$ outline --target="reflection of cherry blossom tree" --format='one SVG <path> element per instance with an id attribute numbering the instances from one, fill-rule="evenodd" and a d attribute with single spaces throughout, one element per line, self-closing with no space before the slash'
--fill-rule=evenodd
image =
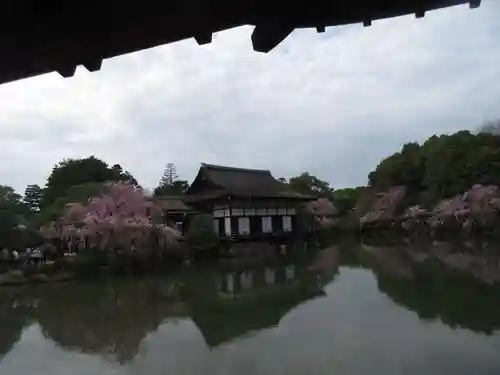
<path id="1" fill-rule="evenodd" d="M 120 182 L 107 185 L 100 196 L 92 198 L 86 206 L 76 203 L 68 205 L 65 213 L 59 220 L 42 229 L 46 236 L 70 240 L 78 240 L 81 245 L 86 239 L 90 247 L 102 249 L 117 248 L 132 248 L 130 247 L 142 248 L 153 245 L 167 246 L 175 243 L 177 234 L 174 230 L 166 226 L 154 224 L 154 218 L 160 213 L 157 207 L 146 197 L 141 189 L 125 182 Z"/>

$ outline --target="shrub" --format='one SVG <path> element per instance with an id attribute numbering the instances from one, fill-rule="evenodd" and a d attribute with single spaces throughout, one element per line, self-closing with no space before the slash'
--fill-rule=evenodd
<path id="1" fill-rule="evenodd" d="M 40 273 L 36 273 L 38 274 L 34 274 L 30 277 L 30 281 L 37 282 L 47 282 L 49 279 L 47 275 Z"/>
<path id="2" fill-rule="evenodd" d="M 89 252 L 80 253 L 70 261 L 71 266 L 77 276 L 83 277 L 98 276 L 100 271 L 100 266 L 104 265 L 101 258 L 95 253 Z"/>
<path id="3" fill-rule="evenodd" d="M 193 216 L 186 234 L 186 239 L 189 245 L 199 248 L 203 249 L 207 249 L 212 248 L 218 246 L 219 242 L 219 238 L 217 234 L 214 230 L 213 223 L 213 219 L 212 215 L 204 214 Z"/>
<path id="4" fill-rule="evenodd" d="M 53 266 L 54 272 L 58 273 L 59 272 L 65 272 L 72 271 L 74 268 L 72 260 L 64 257 L 60 257 L 62 258 L 58 258 L 54 261 Z"/>
<path id="5" fill-rule="evenodd" d="M 0 276 L 0 285 L 4 284 L 6 285 L 15 284 L 19 284 L 23 283 L 27 280 L 26 279 L 23 272 L 19 270 L 12 270 Z"/>
<path id="6" fill-rule="evenodd" d="M 8 272 L 9 268 L 8 265 L 0 262 L 0 275 L 5 273 Z"/>
<path id="7" fill-rule="evenodd" d="M 24 276 L 28 277 L 28 278 L 37 273 L 38 273 L 38 266 L 32 263 L 28 264 L 25 264 L 21 266 L 21 269 L 24 275 Z"/>
<path id="8" fill-rule="evenodd" d="M 57 268 L 55 265 L 55 263 L 49 263 L 47 264 L 41 264 L 39 267 L 38 272 L 41 274 L 49 276 L 52 276 L 58 272 Z"/>

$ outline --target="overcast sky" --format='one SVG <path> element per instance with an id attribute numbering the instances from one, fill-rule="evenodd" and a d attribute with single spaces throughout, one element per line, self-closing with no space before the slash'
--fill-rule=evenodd
<path id="1" fill-rule="evenodd" d="M 326 29 L 326 34 L 316 34 L 315 30 L 298 30 L 269 55 L 253 52 L 250 41 L 251 27 L 244 27 L 216 34 L 213 44 L 199 47 L 193 39 L 107 60 L 99 73 L 90 73 L 79 67 L 74 78 L 64 79 L 55 73 L 0 86 L 0 184 L 8 184 L 23 192 L 26 184 L 36 183 L 43 185 L 54 164 L 64 158 L 95 155 L 110 164 L 119 163 L 133 174 L 143 186 L 151 188 L 156 185 L 167 162 L 175 162 L 180 177 L 192 181 L 201 162 L 271 170 L 276 177 L 297 175 L 305 170 L 328 181 L 336 188 L 365 184 L 367 175 L 382 158 L 396 151 L 406 142 L 425 139 L 432 134 L 475 128 L 483 122 L 500 117 L 500 1 L 491 0 L 474 10 L 461 6 L 428 13 L 423 20 L 411 16 L 375 22 L 369 29 L 358 25 Z"/>

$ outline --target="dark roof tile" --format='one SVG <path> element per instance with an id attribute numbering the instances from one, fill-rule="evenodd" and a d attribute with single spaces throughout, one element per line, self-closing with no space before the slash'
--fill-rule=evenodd
<path id="1" fill-rule="evenodd" d="M 285 184 L 280 182 L 274 178 L 269 170 L 240 168 L 202 163 L 200 173 L 213 184 L 224 190 L 229 194 L 236 196 L 274 198 L 303 199 L 303 200 L 314 199 L 316 197 L 310 197 L 293 191 Z"/>
<path id="2" fill-rule="evenodd" d="M 183 196 L 161 196 L 154 199 L 154 203 L 166 211 L 174 211 L 187 212 L 192 211 L 192 208 L 187 205 L 183 202 Z"/>

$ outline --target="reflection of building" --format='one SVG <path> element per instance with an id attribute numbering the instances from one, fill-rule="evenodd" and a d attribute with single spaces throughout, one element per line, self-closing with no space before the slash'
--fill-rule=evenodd
<path id="1" fill-rule="evenodd" d="M 207 344 L 211 347 L 219 345 L 250 333 L 278 325 L 285 315 L 301 304 L 311 299 L 325 295 L 322 289 L 323 283 L 316 275 L 297 265 L 286 265 L 288 266 L 254 268 L 235 270 L 227 270 L 219 274 L 213 285 L 218 290 L 208 298 L 194 299 L 191 308 L 191 318 L 199 328 Z M 204 295 L 211 294 L 205 290 Z"/>
<path id="2" fill-rule="evenodd" d="M 19 338 L 23 328 L 30 323 L 38 323 L 43 335 L 64 349 L 97 355 L 122 363 L 132 360 L 137 354 L 141 343 L 147 335 L 157 330 L 166 320 L 191 319 L 198 328 L 207 345 L 213 347 L 255 331 L 278 325 L 285 315 L 302 303 L 324 294 L 322 290 L 323 282 L 306 269 L 306 265 L 293 264 L 256 267 L 228 267 L 223 270 L 213 269 L 187 276 L 182 279 L 171 279 L 118 280 L 107 283 L 82 282 L 41 286 L 35 289 L 26 289 L 24 299 L 0 298 L 0 357 L 8 352 Z"/>
<path id="3" fill-rule="evenodd" d="M 297 231 L 297 207 L 301 204 L 316 198 L 291 191 L 288 186 L 276 180 L 268 170 L 245 169 L 221 166 L 202 164 L 197 176 L 182 198 L 182 206 L 175 209 L 164 208 L 164 215 L 170 216 L 181 213 L 185 215 L 190 212 L 189 206 L 199 211 L 213 215 L 213 227 L 220 237 L 233 238 L 256 238 L 287 235 Z"/>
<path id="4" fill-rule="evenodd" d="M 276 268 L 267 267 L 263 269 L 249 270 L 245 270 L 237 272 L 228 272 L 221 275 L 219 286 L 219 296 L 232 298 L 246 292 L 258 293 L 259 292 L 265 292 L 272 287 L 283 285 L 294 280 L 296 276 L 296 269 L 295 265 L 289 265 L 284 267 Z"/>

